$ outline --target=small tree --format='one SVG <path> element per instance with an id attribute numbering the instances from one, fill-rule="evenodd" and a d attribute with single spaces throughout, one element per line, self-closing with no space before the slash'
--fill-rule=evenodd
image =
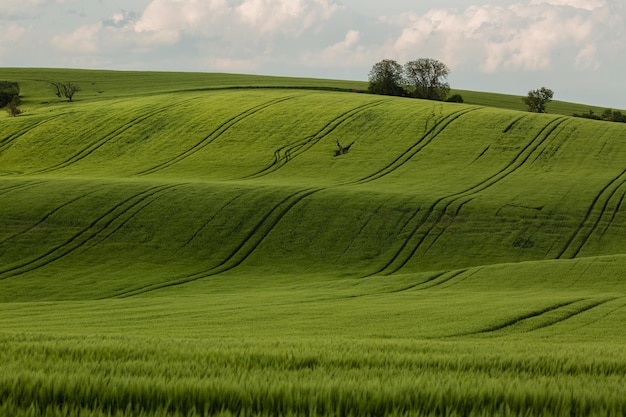
<path id="1" fill-rule="evenodd" d="M 396 96 L 405 96 L 406 92 L 401 85 L 404 81 L 403 76 L 402 66 L 394 60 L 385 59 L 375 64 L 372 68 L 369 74 L 369 85 L 368 90 L 370 93 Z"/>
<path id="2" fill-rule="evenodd" d="M 420 58 L 416 60 L 407 62 L 404 67 L 407 83 L 414 87 L 413 96 L 417 98 L 444 101 L 451 90 L 449 84 L 445 81 L 450 72 L 449 68 L 444 64 L 437 60 L 429 58 Z"/>
<path id="3" fill-rule="evenodd" d="M 66 98 L 70 102 L 72 102 L 74 94 L 78 92 L 82 89 L 77 85 L 71 82 L 63 83 L 52 82 L 51 84 L 55 87 L 57 97 L 61 98 L 62 97 Z"/>
<path id="4" fill-rule="evenodd" d="M 546 105 L 553 99 L 554 92 L 547 88 L 543 87 L 539 89 L 529 91 L 527 96 L 522 98 L 522 101 L 527 105 L 530 112 L 542 113 L 546 113 Z"/>
<path id="5" fill-rule="evenodd" d="M 20 110 L 19 106 L 21 102 L 19 96 L 14 96 L 12 100 L 7 104 L 6 108 L 7 112 L 11 117 L 15 117 L 22 113 L 21 108 Z"/>
<path id="6" fill-rule="evenodd" d="M 5 81 L 0 81 L 0 108 L 2 108 L 9 104 L 14 98 L 19 96 L 20 92 L 19 84 L 17 82 Z"/>

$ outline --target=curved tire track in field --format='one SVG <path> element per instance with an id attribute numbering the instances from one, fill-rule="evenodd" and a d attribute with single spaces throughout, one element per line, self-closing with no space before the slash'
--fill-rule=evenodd
<path id="1" fill-rule="evenodd" d="M 601 237 L 605 237 L 604 236 L 614 221 L 617 215 L 622 209 L 623 204 L 626 197 L 626 192 L 625 190 L 618 202 L 615 206 L 615 208 L 610 219 L 605 227 L 602 232 Z"/>
<path id="2" fill-rule="evenodd" d="M 120 221 L 124 222 L 129 216 L 133 216 L 136 212 L 142 209 L 153 200 L 169 189 L 180 186 L 178 183 L 173 185 L 164 185 L 154 186 L 147 189 L 124 200 L 108 210 L 108 211 L 96 219 L 85 228 L 61 244 L 32 259 L 8 267 L 0 271 L 0 280 L 18 276 L 42 267 L 63 258 L 73 252 L 84 247 L 105 232 L 110 227 L 118 227 Z"/>
<path id="3" fill-rule="evenodd" d="M 247 118 L 269 107 L 297 97 L 299 96 L 289 96 L 271 100 L 251 108 L 229 119 L 216 128 L 206 137 L 188 149 L 180 153 L 176 156 L 153 167 L 139 172 L 135 175 L 149 175 L 167 168 L 179 163 L 204 148 L 210 144 L 235 125 Z"/>
<path id="4" fill-rule="evenodd" d="M 445 129 L 453 122 L 465 114 L 482 109 L 480 107 L 472 107 L 474 108 L 465 109 L 450 113 L 439 120 L 425 133 L 421 136 L 419 140 L 390 163 L 386 166 L 367 176 L 345 185 L 357 185 L 376 180 L 385 176 L 396 170 L 411 159 L 430 143 Z"/>
<path id="5" fill-rule="evenodd" d="M 33 125 L 27 126 L 15 133 L 11 134 L 0 141 L 0 154 L 2 153 L 12 145 L 14 141 L 20 137 L 41 126 L 57 118 L 64 114 L 59 114 L 54 116 L 41 120 Z"/>
<path id="6" fill-rule="evenodd" d="M 65 168 L 88 157 L 106 144 L 134 126 L 147 120 L 159 114 L 180 106 L 193 99 L 189 99 L 185 101 L 179 101 L 173 104 L 162 107 L 145 114 L 139 116 L 120 126 L 100 139 L 92 143 L 69 158 L 61 162 L 43 169 L 31 172 L 30 174 L 41 174 Z"/>
<path id="7" fill-rule="evenodd" d="M 600 191 L 593 200 L 582 221 L 567 242 L 557 257 L 557 259 L 567 258 L 571 259 L 576 257 L 585 245 L 590 237 L 597 229 L 602 219 L 605 215 L 610 202 L 615 196 L 619 196 L 618 191 L 626 182 L 626 168 L 620 174 L 615 177 L 604 187 Z M 622 197 L 616 205 L 619 209 L 624 197 Z M 614 213 L 613 219 L 617 213 Z"/>
<path id="8" fill-rule="evenodd" d="M 45 183 L 47 181 L 32 181 L 28 182 L 22 182 L 19 184 L 14 185 L 4 188 L 0 189 L 0 194 L 8 193 L 11 192 L 38 185 Z"/>
<path id="9" fill-rule="evenodd" d="M 238 194 L 240 195 L 235 196 L 230 199 L 217 210 L 209 219 L 205 221 L 201 227 L 196 230 L 193 234 L 175 253 L 175 255 L 193 242 L 200 232 L 206 228 L 215 218 L 217 215 L 239 198 L 243 196 L 243 194 Z"/>
<path id="10" fill-rule="evenodd" d="M 68 201 L 56 208 L 51 211 L 34 224 L 26 229 L 0 241 L 0 245 L 1 245 L 8 241 L 28 233 L 38 227 L 42 224 L 53 215 L 58 212 L 64 208 L 89 195 L 95 193 L 92 191 Z"/>
<path id="11" fill-rule="evenodd" d="M 392 293 L 396 293 L 410 291 L 420 291 L 440 286 L 451 281 L 456 278 L 461 276 L 469 271 L 469 267 L 464 269 L 451 271 L 441 272 L 434 275 L 425 281 L 406 287 L 396 290 L 392 291 Z"/>
<path id="12" fill-rule="evenodd" d="M 335 130 L 340 126 L 359 114 L 364 111 L 379 105 L 390 100 L 379 100 L 374 102 L 364 104 L 343 113 L 329 122 L 314 134 L 290 143 L 277 149 L 274 153 L 274 159 L 272 163 L 263 169 L 251 175 L 244 177 L 244 179 L 250 179 L 262 177 L 276 171 L 284 166 L 290 161 L 303 153 L 307 151 Z"/>
<path id="13" fill-rule="evenodd" d="M 380 269 L 370 275 L 383 274 L 388 275 L 396 272 L 406 265 L 424 244 L 428 238 L 436 240 L 451 226 L 463 205 L 470 201 L 483 191 L 503 180 L 514 173 L 530 160 L 529 159 L 544 146 L 551 134 L 568 118 L 560 117 L 552 120 L 544 126 L 532 140 L 517 154 L 509 164 L 494 174 L 465 190 L 439 198 L 429 206 L 424 215 L 414 224 L 408 237 L 388 262 Z M 460 203 L 454 214 L 447 213 L 453 203 Z M 437 235 L 432 232 L 439 226 L 440 230 Z M 448 222 L 442 223 L 447 216 Z M 428 247 L 432 246 L 432 241 Z M 413 219 L 417 218 L 416 214 Z"/>
<path id="14" fill-rule="evenodd" d="M 624 297 L 611 297 L 601 300 L 594 300 L 584 304 L 573 311 L 565 313 L 565 314 L 553 320 L 533 328 L 532 331 L 544 328 L 555 325 L 576 316 L 598 307 Z"/>
<path id="15" fill-rule="evenodd" d="M 119 293 L 111 297 L 120 298 L 125 298 L 165 288 L 181 285 L 210 277 L 233 269 L 243 263 L 258 247 L 287 213 L 303 200 L 308 197 L 323 190 L 319 188 L 312 188 L 299 191 L 288 196 L 282 200 L 263 216 L 256 225 L 229 254 L 217 265 L 207 270 L 201 271 L 176 278 L 168 282 L 157 283 Z"/>
<path id="16" fill-rule="evenodd" d="M 610 297 L 600 300 L 594 300 L 587 298 L 581 298 L 555 304 L 551 306 L 527 313 L 490 327 L 475 332 L 453 335 L 460 336 L 493 334 L 502 331 L 515 329 L 515 327 L 522 327 L 527 326 L 528 328 L 520 330 L 523 332 L 529 332 L 555 325 L 571 318 L 608 303 L 622 297 Z M 537 319 L 548 314 L 554 316 L 547 318 L 545 322 L 533 325 L 532 320 Z"/>

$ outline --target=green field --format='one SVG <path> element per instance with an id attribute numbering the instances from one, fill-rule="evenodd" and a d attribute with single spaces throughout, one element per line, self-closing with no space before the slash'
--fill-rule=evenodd
<path id="1" fill-rule="evenodd" d="M 24 114 L 14 119 L 0 113 L 0 416 L 299 416 L 626 416 L 626 125 L 568 117 L 571 112 L 587 112 L 588 106 L 555 102 L 552 114 L 533 114 L 517 110 L 519 97 L 464 91 L 465 105 L 361 94 L 366 85 L 358 82 L 219 74 L 155 73 L 34 69 L 0 69 L 0 80 L 20 81 Z M 83 87 L 72 104 L 57 99 L 49 81 L 71 81 Z M 336 157 L 337 143 L 351 145 L 349 153 Z"/>

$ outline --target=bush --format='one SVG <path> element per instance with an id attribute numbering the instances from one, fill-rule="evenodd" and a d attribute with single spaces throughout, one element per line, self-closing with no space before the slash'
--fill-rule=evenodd
<path id="1" fill-rule="evenodd" d="M 454 94 L 446 100 L 447 102 L 464 103 L 464 101 L 461 95 L 458 94 Z"/>
<path id="2" fill-rule="evenodd" d="M 20 91 L 18 82 L 4 81 L 0 81 L 0 108 L 7 106 L 15 97 L 19 97 Z"/>
<path id="3" fill-rule="evenodd" d="M 21 109 L 19 109 L 19 106 L 21 102 L 19 96 L 14 96 L 11 101 L 7 104 L 6 108 L 7 112 L 11 117 L 15 117 L 22 113 Z"/>

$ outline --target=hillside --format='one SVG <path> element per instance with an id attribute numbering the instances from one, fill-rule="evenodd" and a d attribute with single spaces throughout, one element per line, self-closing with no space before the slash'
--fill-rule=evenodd
<path id="1" fill-rule="evenodd" d="M 52 383 L 48 376 L 23 374 L 24 363 L 36 363 L 15 342 L 34 352 L 65 349 L 84 337 L 99 348 L 81 346 L 77 367 L 88 370 L 121 340 L 130 345 L 120 357 L 139 355 L 150 370 L 158 359 L 138 353 L 155 343 L 171 355 L 208 355 L 202 342 L 217 343 L 217 362 L 242 355 L 247 342 L 263 358 L 280 348 L 321 365 L 319 379 L 340 362 L 338 351 L 355 342 L 367 355 L 354 354 L 355 368 L 380 366 L 375 351 L 381 342 L 394 352 L 392 369 L 421 360 L 414 342 L 449 365 L 464 348 L 474 349 L 486 374 L 493 372 L 512 414 L 529 415 L 542 408 L 508 394 L 517 390 L 541 403 L 531 378 L 547 378 L 545 395 L 560 399 L 563 392 L 579 394 L 565 403 L 543 398 L 553 415 L 570 415 L 570 406 L 605 411 L 625 410 L 623 352 L 626 299 L 626 125 L 551 114 L 543 115 L 472 104 L 443 103 L 351 93 L 359 86 L 338 81 L 219 75 L 0 69 L 0 78 L 21 82 L 25 114 L 16 118 L 0 117 L 0 329 L 0 342 L 9 347 L 5 359 L 15 364 L 0 384 L 9 412 L 29 408 L 11 396 L 17 376 L 26 389 Z M 565 356 L 583 358 L 596 348 L 604 358 L 580 371 L 599 389 L 590 393 L 569 374 Z M 481 398 L 498 412 L 493 391 L 471 391 L 476 379 L 463 380 L 455 413 Z M 85 87 L 71 104 L 58 100 L 44 80 L 69 78 Z M 374 415 L 406 400 L 407 413 L 415 399 L 395 398 L 389 391 L 378 406 L 369 403 L 354 414 Z M 282 390 L 284 358 L 266 366 L 280 375 L 276 393 L 288 413 L 303 414 Z M 151 381 L 136 399 L 140 411 L 161 406 Z M 528 385 L 497 366 L 500 360 L 531 369 Z M 366 398 L 395 378 L 387 373 L 367 388 L 349 385 Z M 205 406 L 189 385 L 174 410 L 192 410 L 184 395 Z M 98 411 L 87 391 L 64 399 Z M 101 378 L 86 375 L 76 383 L 104 390 Z M 225 410 L 237 415 L 243 402 L 220 397 Z M 330 414 L 328 401 L 334 394 L 330 391 L 318 398 L 320 414 Z M 412 390 L 410 375 L 393 383 L 394 389 Z M 71 367 L 54 352 L 53 372 Z M 486 376 L 471 365 L 472 356 L 458 366 Z M 553 357 L 559 365 L 546 371 L 544 357 Z M 453 386 L 457 369 L 443 368 Z M 185 370 L 173 377 L 185 381 L 195 370 Z M 272 404 L 259 407 L 258 415 L 272 414 Z M 45 394 L 32 392 L 38 403 L 46 403 Z M 140 378 L 159 378 L 142 368 Z M 337 157 L 338 142 L 350 151 Z M 539 343 L 538 354 L 521 353 Z M 192 338 L 177 348 L 168 344 Z M 613 379 L 602 378 L 605 365 Z"/>

